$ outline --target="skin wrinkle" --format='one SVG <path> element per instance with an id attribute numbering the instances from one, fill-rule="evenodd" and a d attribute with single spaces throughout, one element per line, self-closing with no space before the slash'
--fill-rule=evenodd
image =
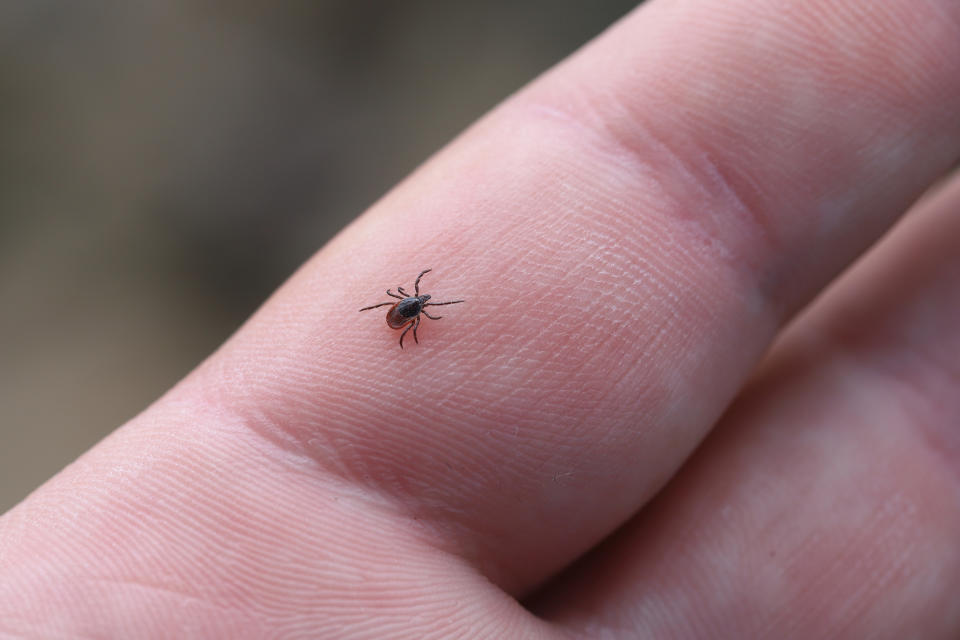
<path id="1" fill-rule="evenodd" d="M 918 381 L 913 384 L 914 399 L 919 405 L 921 393 L 926 392 L 926 407 L 934 413 L 929 421 L 920 423 L 925 428 L 924 432 L 930 439 L 931 448 L 943 455 L 947 464 L 958 471 L 958 483 L 960 479 L 960 433 L 932 427 L 943 423 L 943 417 L 960 413 L 956 400 L 956 391 L 960 386 L 960 378 L 955 359 L 952 362 L 944 352 L 932 350 L 924 355 L 924 364 L 931 365 L 922 383 Z"/>
<path id="2" fill-rule="evenodd" d="M 235 580 L 229 580 L 222 583 L 227 585 L 237 583 L 251 585 L 262 584 L 262 576 L 257 570 L 244 576 L 234 576 Z M 190 529 L 202 531 L 211 529 L 209 525 L 200 523 L 190 527 Z M 177 522 L 182 522 L 184 518 L 184 514 L 179 506 L 178 511 L 169 515 L 176 515 Z M 163 531 L 163 526 L 149 527 L 150 531 Z M 290 601 L 289 595 L 283 597 L 283 601 L 289 605 Z M 162 513 L 156 513 L 161 522 L 165 519 Z M 403 527 L 397 528 L 395 524 L 391 527 L 402 533 Z M 184 584 L 195 582 L 191 580 L 180 580 Z M 118 510 L 113 512 L 126 513 L 122 507 Z M 398 550 L 392 549 L 391 555 Z M 237 567 L 243 567 L 242 561 Z M 310 595 L 310 601 L 316 595 Z M 264 558 L 264 561 L 269 562 L 269 558 Z M 302 563 L 302 557 L 298 562 L 298 564 Z M 269 500 L 269 495 L 263 497 Z M 215 525 L 213 528 L 219 528 Z"/>
<path id="3" fill-rule="evenodd" d="M 695 263 L 706 266 L 714 260 L 726 265 L 743 283 L 741 294 L 758 316 L 768 312 L 772 320 L 782 318 L 785 312 L 776 307 L 777 297 L 754 295 L 749 288 L 761 270 L 761 261 L 751 258 L 738 247 L 723 240 L 730 232 L 717 233 L 717 229 L 706 226 L 699 211 L 723 211 L 725 223 L 730 223 L 729 213 L 736 212 L 753 221 L 768 255 L 780 252 L 779 242 L 771 237 L 772 221 L 765 220 L 756 204 L 759 191 L 749 176 L 734 176 L 735 168 L 721 166 L 709 151 L 674 150 L 662 137 L 655 136 L 651 125 L 640 120 L 640 114 L 632 114 L 629 139 L 613 125 L 610 116 L 588 102 L 577 104 L 576 109 L 586 108 L 590 115 L 580 119 L 558 108 L 544 106 L 535 101 L 529 111 L 573 126 L 591 141 L 590 148 L 595 149 L 604 166 L 612 165 L 631 174 L 633 180 L 639 179 L 647 191 L 655 194 L 655 205 L 645 211 L 643 221 L 663 226 L 682 239 L 669 245 L 678 249 L 689 245 L 701 250 L 696 253 L 684 252 L 681 260 L 673 260 L 674 264 Z M 623 213 L 631 219 L 636 217 L 635 210 Z M 683 278 L 683 284 L 696 282 L 696 278 Z M 736 236 L 743 238 L 744 230 L 741 225 Z M 773 290 L 773 287 L 761 287 L 761 291 Z M 757 238 L 748 233 L 753 244 Z M 679 283 L 673 278 L 673 287 Z"/>
<path id="4" fill-rule="evenodd" d="M 683 205 L 669 208 L 669 214 L 675 219 L 697 221 L 698 216 L 690 211 L 715 209 L 727 216 L 732 212 L 745 211 L 756 221 L 762 220 L 758 210 L 746 204 L 753 199 L 739 194 L 742 190 L 723 178 L 724 173 L 712 158 L 709 151 L 689 153 L 689 141 L 670 140 L 665 136 L 656 134 L 657 130 L 669 132 L 676 137 L 680 122 L 671 116 L 657 113 L 657 125 L 653 124 L 649 115 L 630 106 L 637 102 L 635 96 L 603 96 L 602 100 L 597 99 L 589 90 L 583 90 L 585 98 L 572 107 L 576 111 L 589 114 L 585 120 L 593 134 L 602 136 L 605 146 L 618 150 L 616 155 L 631 160 L 635 166 L 645 167 L 639 172 L 659 176 L 661 192 L 672 200 Z M 692 227 L 697 238 L 711 238 L 718 235 L 715 229 L 708 230 L 700 224 Z M 690 206 L 691 191 L 699 196 L 700 206 Z M 769 223 L 756 225 L 763 231 L 763 236 L 769 237 Z M 718 257 L 728 257 L 734 254 L 724 249 Z M 688 113 L 682 113 L 684 121 L 692 116 Z M 566 120 L 574 120 L 573 116 L 568 115 Z"/>
<path id="5" fill-rule="evenodd" d="M 636 145 L 642 155 L 649 136 L 646 132 L 652 129 L 666 131 L 676 140 L 686 140 L 669 146 L 680 149 L 679 154 L 682 158 L 691 147 L 694 151 L 691 157 L 696 157 L 696 149 L 702 145 L 702 140 L 712 140 L 716 143 L 706 151 L 717 166 L 738 166 L 751 165 L 760 171 L 768 171 L 770 166 L 810 166 L 804 162 L 785 162 L 775 165 L 764 161 L 763 156 L 756 156 L 754 163 L 742 162 L 745 150 L 747 159 L 751 158 L 750 149 L 759 145 L 770 146 L 769 136 L 778 134 L 775 148 L 781 149 L 794 147 L 800 153 L 815 152 L 819 149 L 836 148 L 836 145 L 814 145 L 803 141 L 806 136 L 814 140 L 830 132 L 817 133 L 798 129 L 796 123 L 811 120 L 796 112 L 796 104 L 779 101 L 775 90 L 769 86 L 770 77 L 782 77 L 788 88 L 795 82 L 796 70 L 808 68 L 816 69 L 816 65 L 810 65 L 811 52 L 816 52 L 816 59 L 832 59 L 838 64 L 841 60 L 845 62 L 829 75 L 836 77 L 842 74 L 843 78 L 867 78 L 859 72 L 849 73 L 854 63 L 860 62 L 857 56 L 864 57 L 863 50 L 875 56 L 877 47 L 870 47 L 878 37 L 883 37 L 886 32 L 864 34 L 862 43 L 855 54 L 848 52 L 836 55 L 823 54 L 824 48 L 836 47 L 836 40 L 825 39 L 817 32 L 800 35 L 794 29 L 789 32 L 790 41 L 797 40 L 797 45 L 778 46 L 779 63 L 788 65 L 792 72 L 775 76 L 764 74 L 767 83 L 762 90 L 764 103 L 781 106 L 768 110 L 766 118 L 784 118 L 782 122 L 789 123 L 788 127 L 771 126 L 765 122 L 763 127 L 745 128 L 736 119 L 740 113 L 755 111 L 753 106 L 760 96 L 752 95 L 748 89 L 733 97 L 726 95 L 722 97 L 730 104 L 719 104 L 708 94 L 691 94 L 689 85 L 681 85 L 684 98 L 674 100 L 690 107 L 692 103 L 699 107 L 699 112 L 711 114 L 706 118 L 697 118 L 696 113 L 684 112 L 681 120 L 670 117 L 671 110 L 657 110 L 658 126 L 648 125 L 642 128 L 636 142 L 631 142 L 631 138 L 637 135 L 634 124 L 637 117 L 642 122 L 647 111 L 647 100 L 637 99 L 637 95 L 649 95 L 651 86 L 661 90 L 663 86 L 677 94 L 677 85 L 660 80 L 687 60 L 680 61 L 670 57 L 662 68 L 640 62 L 644 69 L 644 87 L 636 87 L 636 92 L 623 91 L 624 98 L 610 107 L 605 93 L 599 94 L 603 97 L 593 111 L 608 109 L 595 118 L 602 123 L 623 123 L 612 137 L 622 140 L 627 147 Z M 901 85 L 908 82 L 913 95 L 930 94 L 932 88 L 941 93 L 946 90 L 957 90 L 957 82 L 935 83 L 924 73 L 919 80 L 915 72 L 917 68 L 929 69 L 937 67 L 926 64 L 930 59 L 933 48 L 925 45 L 921 47 L 923 54 L 907 56 L 905 61 L 897 57 L 897 70 L 888 81 L 885 73 L 865 86 L 868 96 L 875 96 L 875 107 L 869 110 L 880 115 L 877 119 L 878 123 L 890 122 L 895 114 L 901 122 L 907 120 L 897 113 L 888 96 L 898 96 Z M 824 99 L 824 85 L 833 93 L 840 91 L 843 95 L 838 96 L 837 104 L 844 104 L 850 112 L 850 100 L 843 96 L 847 93 L 846 84 L 833 81 L 821 75 L 810 76 L 816 79 L 813 85 L 819 88 L 817 105 L 821 105 L 828 101 Z M 723 35 L 721 39 L 704 32 L 698 26 L 694 26 L 695 32 L 704 36 L 698 40 L 703 42 L 701 49 L 724 47 L 724 51 L 736 50 L 741 57 L 746 49 L 742 47 L 732 49 L 724 45 L 734 35 L 723 29 L 714 30 Z M 782 202 L 798 199 L 794 196 L 782 193 L 770 194 L 777 200 L 757 198 L 760 202 L 750 207 L 759 214 L 753 217 L 760 222 L 763 218 L 761 211 L 769 216 L 769 212 L 777 209 Z M 788 278 L 771 273 L 768 277 L 769 283 L 762 288 L 766 296 L 775 300 L 785 288 L 781 284 Z M 784 24 L 767 16 L 756 15 L 753 19 L 761 26 L 753 31 L 761 34 L 772 25 Z M 701 56 L 700 60 L 709 60 L 712 67 L 743 69 L 745 65 L 735 62 L 728 64 L 719 63 L 710 56 Z M 713 224 L 707 234 L 722 237 L 732 237 L 729 233 Z M 761 180 L 757 174 L 749 180 L 753 183 L 784 184 L 779 175 L 776 180 Z M 744 136 L 751 130 L 763 131 L 766 138 L 761 140 L 752 140 Z M 734 255 L 744 257 L 747 245 L 741 244 L 732 248 Z M 829 185 L 830 181 L 808 179 L 803 181 L 803 185 L 816 184 Z M 749 246 L 755 249 L 754 238 L 739 233 L 731 235 L 736 239 L 750 238 Z M 767 251 L 764 258 L 754 260 L 761 263 L 770 262 L 770 256 L 777 255 L 776 251 Z M 850 129 L 838 129 L 836 137 L 840 139 L 850 136 Z M 945 28 L 936 34 L 938 41 L 949 42 Z M 896 52 L 914 47 L 908 41 L 907 45 L 886 48 Z M 735 137 L 722 142 L 725 131 L 736 132 Z M 831 7 L 826 6 L 820 15 L 832 16 Z M 789 271 L 788 262 L 781 260 L 778 268 Z M 705 125 L 710 127 L 710 135 L 701 135 L 700 131 Z M 728 149 L 737 149 L 737 157 L 730 159 Z M 930 96 L 946 104 L 951 103 L 942 96 Z M 621 112 L 632 107 L 634 112 L 625 117 Z M 850 166 L 858 160 L 854 157 L 843 162 Z M 837 162 L 827 162 L 820 165 L 828 168 Z M 837 220 L 837 211 L 831 210 L 832 219 Z M 783 219 L 778 219 L 773 226 L 783 225 Z M 798 13 L 806 14 L 809 10 L 808 6 Z M 718 208 L 717 210 L 727 214 L 727 208 Z M 919 146 L 915 140 L 911 147 L 915 149 Z M 734 183 L 733 192 L 741 191 Z M 843 119 L 834 119 L 834 123 L 842 123 Z M 699 91 L 699 85 L 694 85 L 692 90 Z M 836 175 L 844 175 L 844 171 L 836 171 Z M 690 100 L 691 96 L 698 96 L 698 100 Z M 666 126 L 660 126 L 662 120 L 666 120 Z M 810 45 L 809 40 L 815 41 L 816 46 Z M 855 97 L 861 104 L 864 98 Z M 792 305 L 786 304 L 783 308 L 790 309 Z M 729 220 L 725 217 L 722 221 L 725 225 Z M 795 234 L 791 234 L 791 241 L 795 241 Z M 752 205 L 751 198 L 743 197 Z M 918 22 L 914 16 L 911 24 Z M 774 244 L 767 249 L 777 249 Z M 806 217 L 802 216 L 794 219 L 801 220 Z M 789 7 L 800 6 L 788 3 Z M 714 11 L 722 16 L 723 11 Z M 593 95 L 585 90 L 584 95 Z M 657 36 L 653 33 L 654 43 Z M 885 28 L 894 28 L 885 24 Z"/>
<path id="6" fill-rule="evenodd" d="M 847 352 L 856 357 L 863 358 L 870 367 L 889 381 L 890 385 L 897 389 L 896 397 L 900 398 L 912 422 L 924 437 L 930 450 L 940 457 L 947 468 L 957 469 L 957 485 L 960 490 L 960 468 L 957 464 L 960 459 L 960 439 L 939 426 L 959 412 L 960 408 L 954 399 L 960 378 L 955 371 L 945 370 L 937 360 L 942 354 L 931 355 L 908 349 L 911 353 L 886 354 L 882 352 L 860 352 L 853 350 Z"/>
<path id="7" fill-rule="evenodd" d="M 125 578 L 121 580 L 92 578 L 85 582 L 91 592 L 99 592 L 110 595 L 113 599 L 126 600 L 129 590 L 148 590 L 152 609 L 162 609 L 165 605 L 178 612 L 180 617 L 179 628 L 180 634 L 189 636 L 189 629 L 193 626 L 195 631 L 210 637 L 216 634 L 237 634 L 241 630 L 248 634 L 252 629 L 261 636 L 265 635 L 266 628 L 259 619 L 248 610 L 237 606 L 225 605 L 210 600 L 204 595 L 195 595 L 171 588 L 165 585 L 148 583 L 139 578 L 135 579 Z M 132 620 L 125 633 L 142 637 L 145 631 L 143 625 Z M 198 629 L 194 620 L 221 619 L 228 622 L 221 624 L 201 624 Z M 198 616 L 198 609 L 208 612 L 213 611 L 215 616 Z M 166 624 L 158 622 L 149 626 L 159 626 L 159 632 Z M 124 620 L 113 620 L 125 627 Z M 108 624 L 112 621 L 107 619 L 102 621 Z M 174 600 L 167 604 L 162 600 Z"/>
<path id="8" fill-rule="evenodd" d="M 708 167 L 704 171 L 694 167 L 684 154 L 674 150 L 661 138 L 655 135 L 649 124 L 636 119 L 629 122 L 634 139 L 627 141 L 614 127 L 608 114 L 603 114 L 589 101 L 585 100 L 570 108 L 579 111 L 586 110 L 589 115 L 579 118 L 558 108 L 542 105 L 535 101 L 528 109 L 532 112 L 573 126 L 591 142 L 590 147 L 607 167 L 612 166 L 631 176 L 629 180 L 641 182 L 653 206 L 647 211 L 659 214 L 660 224 L 667 224 L 701 248 L 717 249 L 709 256 L 730 259 L 731 253 L 724 247 L 714 245 L 713 236 L 700 226 L 683 224 L 690 218 L 682 213 L 690 207 L 691 191 L 697 194 L 703 203 L 713 202 L 719 197 L 723 202 L 715 207 L 722 210 L 725 205 L 732 204 L 735 211 L 747 201 L 725 183 L 717 167 Z M 622 210 L 621 217 L 637 218 L 636 207 Z M 647 213 L 643 220 L 648 220 L 651 213 Z M 701 154 L 707 160 L 708 154 Z"/>
<path id="9" fill-rule="evenodd" d="M 656 286 L 669 296 L 676 300 L 676 295 L 673 291 L 678 284 L 691 285 L 697 281 L 698 277 L 677 279 L 676 275 L 684 275 L 685 271 L 675 272 L 669 280 L 671 284 L 666 284 L 667 278 L 655 280 Z M 636 158 L 630 157 L 629 162 L 625 164 L 616 158 L 622 158 L 624 154 L 615 152 L 613 156 L 613 162 L 630 170 L 634 178 L 637 174 L 654 173 L 643 169 L 637 170 L 637 166 L 645 166 L 646 160 L 640 159 L 639 164 Z M 652 218 L 648 216 L 644 219 L 663 229 L 677 228 L 676 223 L 668 216 Z M 601 156 L 606 164 L 610 164 L 607 160 L 611 158 L 609 141 L 605 138 L 591 145 L 591 149 L 598 148 L 604 149 Z M 684 242 L 675 242 L 663 243 L 663 237 L 673 231 L 662 231 L 657 240 L 648 238 L 647 243 L 679 248 L 684 246 Z M 682 263 L 705 264 L 705 260 L 701 255 L 695 258 L 692 254 L 684 252 Z M 649 277 L 649 274 L 656 272 L 649 262 L 641 261 L 642 268 L 637 271 L 643 277 Z M 531 110 L 535 113 L 544 113 L 551 117 L 559 112 L 555 110 L 545 110 L 535 103 Z M 584 129 L 585 125 L 579 124 L 571 117 L 562 113 L 561 122 L 571 123 L 580 130 Z M 680 228 L 678 234 L 689 240 L 689 233 L 684 229 Z M 664 208 L 671 211 L 675 208 L 665 207 L 661 204 L 657 208 Z M 694 293 L 688 289 L 684 293 L 689 296 Z M 669 322 L 664 322 L 663 326 L 667 326 Z M 644 179 L 644 184 L 651 182 Z M 643 254 L 635 253 L 633 255 L 638 256 Z M 703 275 L 697 274 L 701 280 Z M 675 259 L 672 264 L 678 264 Z M 628 250 L 627 255 L 631 255 Z"/>
<path id="10" fill-rule="evenodd" d="M 670 176 L 664 187 L 675 201 L 685 203 L 670 212 L 676 221 L 682 221 L 699 245 L 714 248 L 715 256 L 731 266 L 748 282 L 756 278 L 756 272 L 764 262 L 761 257 L 782 253 L 784 244 L 777 231 L 775 223 L 761 206 L 762 192 L 745 172 L 739 172 L 734 164 L 724 164 L 723 156 L 703 144 L 685 140 L 668 141 L 666 136 L 656 137 L 652 123 L 647 122 L 637 129 L 632 122 L 628 134 L 621 128 L 611 128 L 608 133 L 624 149 L 639 156 L 649 155 L 651 147 L 657 151 L 657 156 L 665 158 L 669 171 L 660 170 L 658 174 Z M 756 254 L 743 251 L 743 247 L 732 243 L 731 238 L 746 239 L 763 251 Z M 724 227 L 734 227 L 734 233 L 720 228 L 706 216 L 718 215 L 710 212 L 720 212 Z M 675 137 L 680 122 L 667 122 L 662 127 Z M 697 195 L 696 199 L 691 198 L 691 191 Z"/>
<path id="11" fill-rule="evenodd" d="M 903 524 L 884 515 L 886 505 L 882 504 L 879 509 L 868 515 L 866 520 L 859 526 L 866 531 L 883 531 L 882 535 L 871 540 L 873 547 L 867 547 L 868 555 L 858 553 L 864 545 L 860 539 L 854 536 L 837 537 L 845 542 L 832 550 L 835 561 L 825 565 L 826 570 L 795 595 L 800 599 L 812 599 L 813 595 L 831 591 L 835 584 L 843 581 L 843 576 L 859 569 L 866 574 L 855 590 L 844 592 L 845 604 L 838 607 L 835 602 L 828 604 L 825 599 L 819 599 L 821 607 L 807 612 L 807 617 L 814 620 L 831 617 L 841 622 L 834 624 L 833 632 L 842 630 L 844 619 L 850 623 L 866 615 L 873 601 L 872 592 L 884 591 L 890 582 L 890 578 L 903 568 L 904 562 L 901 557 L 894 565 L 876 569 L 871 579 L 869 573 L 874 567 L 882 566 L 891 559 L 887 554 L 878 552 L 876 548 L 882 541 Z M 806 548 L 793 553 L 794 566 L 786 568 L 788 573 L 802 572 L 802 565 L 815 551 L 814 547 L 823 546 L 826 541 L 822 536 L 810 541 Z M 784 634 L 797 633 L 810 621 L 784 615 L 781 619 L 773 618 L 770 627 L 780 629 Z M 898 556 L 902 556 L 905 549 L 901 546 L 897 548 Z M 876 572 L 881 572 L 885 577 L 881 580 Z M 853 563 L 843 560 L 853 557 Z"/>
<path id="12" fill-rule="evenodd" d="M 853 627 L 857 621 L 868 615 L 875 600 L 874 593 L 892 590 L 896 583 L 907 581 L 910 566 L 907 562 L 909 554 L 917 547 L 912 538 L 902 532 L 909 530 L 916 538 L 918 534 L 916 523 L 909 520 L 916 517 L 916 509 L 907 504 L 904 510 L 906 522 L 895 513 L 888 513 L 890 503 L 903 497 L 894 493 L 863 525 L 863 529 L 869 532 L 880 531 L 874 537 L 866 555 L 857 553 L 860 547 L 854 538 L 845 546 L 838 551 L 838 560 L 834 567 L 845 566 L 847 571 L 858 571 L 865 577 L 858 586 L 844 594 L 845 603 L 841 606 L 822 604 L 821 611 L 810 611 L 807 616 L 814 620 L 828 615 L 834 618 L 833 631 L 838 634 Z M 810 592 L 829 588 L 836 578 L 832 569 L 821 577 L 821 584 L 810 584 Z M 844 559 L 852 556 L 854 561 L 841 564 Z M 791 632 L 790 626 L 781 625 L 785 632 Z M 800 620 L 796 620 L 797 627 L 794 631 L 800 632 Z M 899 544 L 887 544 L 890 539 Z"/>

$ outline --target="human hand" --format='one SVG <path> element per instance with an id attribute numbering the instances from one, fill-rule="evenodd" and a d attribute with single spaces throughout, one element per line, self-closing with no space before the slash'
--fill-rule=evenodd
<path id="1" fill-rule="evenodd" d="M 960 157 L 960 5 L 953 0 L 659 0 L 648 4 L 490 114 L 324 248 L 212 357 L 164 397 L 0 519 L 0 633 L 26 637 L 545 638 L 575 636 L 667 638 L 955 638 L 960 630 L 960 475 L 960 250 L 960 182 L 931 198 L 784 332 L 783 327 Z M 420 342 L 401 350 L 380 316 L 356 313 L 429 266 L 427 294 L 466 301 L 420 329 Z"/>

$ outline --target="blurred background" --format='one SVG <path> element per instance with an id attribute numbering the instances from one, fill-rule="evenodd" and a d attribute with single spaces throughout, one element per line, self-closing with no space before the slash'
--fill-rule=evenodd
<path id="1" fill-rule="evenodd" d="M 471 2 L 339 0 L 85 0 L 4 0 L 0 5 L 0 510 L 5 511 L 87 448 L 145 407 L 217 347 L 294 269 L 392 185 L 481 114 L 631 9 L 638 0 L 528 0 Z"/>

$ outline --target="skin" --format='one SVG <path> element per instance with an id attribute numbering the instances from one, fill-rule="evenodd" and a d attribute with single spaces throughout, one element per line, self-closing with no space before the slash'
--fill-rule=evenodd
<path id="1" fill-rule="evenodd" d="M 960 631 L 960 318 L 960 183 L 949 183 L 923 201 L 852 270 L 839 274 L 878 239 L 960 156 L 960 3 L 943 0 L 653 0 L 500 106 L 353 223 L 293 276 L 238 333 L 167 395 L 55 477 L 0 520 L 0 634 L 18 637 L 181 637 L 430 638 L 956 638 Z M 401 352 L 382 322 L 341 322 L 343 302 L 425 264 L 443 267 L 443 289 L 468 298 L 469 316 L 433 323 L 419 349 Z"/>

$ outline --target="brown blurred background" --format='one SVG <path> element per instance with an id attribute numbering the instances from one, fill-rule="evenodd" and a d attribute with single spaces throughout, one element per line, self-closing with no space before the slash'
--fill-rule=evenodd
<path id="1" fill-rule="evenodd" d="M 332 0 L 152 0 L 6 0 L 0 4 L 0 432 L 0 512 L 6 510 L 88 447 L 155 399 L 221 343 L 291 271 L 388 188 L 479 115 L 628 11 L 637 0 L 533 0 L 476 2 Z"/>

